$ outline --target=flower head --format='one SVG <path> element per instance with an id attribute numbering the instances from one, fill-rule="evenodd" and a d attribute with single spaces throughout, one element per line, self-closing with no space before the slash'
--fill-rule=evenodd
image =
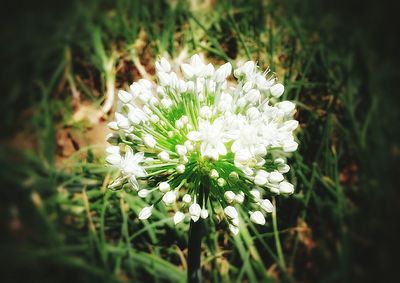
<path id="1" fill-rule="evenodd" d="M 284 93 L 284 86 L 266 72 L 261 72 L 254 61 L 249 61 L 236 68 L 233 72 L 236 82 L 234 83 L 231 64 L 227 63 L 215 69 L 213 65 L 204 63 L 200 55 L 193 55 L 189 63 L 180 65 L 181 72 L 175 72 L 173 66 L 163 57 L 156 64 L 158 85 L 143 79 L 133 83 L 128 91 L 120 90 L 119 95 L 119 103 L 114 121 L 108 124 L 116 133 L 107 138 L 112 145 L 108 148 L 106 161 L 120 172 L 120 177 L 109 186 L 115 187 L 128 182 L 137 190 L 140 197 L 149 199 L 153 204 L 144 208 L 139 215 L 139 219 L 148 219 L 157 205 L 166 205 L 175 211 L 173 220 L 176 225 L 187 219 L 199 220 L 215 213 L 225 214 L 229 229 L 236 235 L 239 231 L 239 213 L 236 207 L 242 204 L 248 212 L 250 221 L 262 225 L 266 222 L 265 215 L 272 212 L 274 208 L 271 202 L 266 197 L 278 194 L 292 194 L 295 188 L 284 176 L 291 168 L 286 164 L 287 156 L 298 148 L 293 133 L 299 123 L 292 118 L 296 108 L 292 102 L 277 100 Z"/>

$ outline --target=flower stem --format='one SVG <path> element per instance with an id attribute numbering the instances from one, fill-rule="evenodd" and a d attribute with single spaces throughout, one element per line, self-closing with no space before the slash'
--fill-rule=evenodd
<path id="1" fill-rule="evenodd" d="M 201 251 L 202 229 L 202 219 L 200 218 L 197 222 L 191 221 L 190 224 L 189 234 L 188 251 L 187 263 L 188 267 L 187 272 L 187 283 L 197 283 L 202 282 L 202 277 L 200 264 L 201 262 Z"/>
<path id="2" fill-rule="evenodd" d="M 279 266 L 284 270 L 286 270 L 286 265 L 282 250 L 281 244 L 278 231 L 277 220 L 276 209 L 276 205 L 275 196 L 274 198 L 273 196 L 272 201 L 274 208 L 272 212 L 272 219 L 273 229 L 276 247 L 277 251 L 278 261 Z"/>

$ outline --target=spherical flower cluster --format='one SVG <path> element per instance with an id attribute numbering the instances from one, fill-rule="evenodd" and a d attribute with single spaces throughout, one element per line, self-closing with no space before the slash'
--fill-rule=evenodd
<path id="1" fill-rule="evenodd" d="M 174 212 L 173 219 L 176 225 L 188 217 L 195 221 L 223 211 L 232 233 L 237 234 L 239 230 L 239 215 L 234 205 L 243 205 L 254 223 L 262 225 L 266 222 L 265 215 L 272 212 L 274 208 L 266 196 L 294 193 L 294 186 L 285 179 L 284 175 L 290 168 L 286 163 L 286 157 L 298 147 L 293 134 L 299 123 L 292 118 L 296 107 L 291 101 L 278 101 L 284 90 L 284 86 L 276 81 L 275 77 L 266 72 L 261 72 L 254 61 L 247 61 L 232 72 L 231 63 L 227 63 L 216 69 L 212 64 L 205 64 L 199 55 L 193 55 L 188 64 L 182 64 L 179 71 L 175 72 L 167 60 L 162 57 L 156 64 L 158 85 L 143 79 L 133 83 L 128 91 L 119 90 L 119 103 L 114 121 L 109 123 L 109 127 L 116 132 L 109 136 L 108 140 L 112 145 L 108 147 L 106 161 L 120 172 L 120 176 L 109 186 L 116 187 L 129 182 L 137 190 L 139 197 L 147 199 L 153 203 L 140 211 L 139 218 L 143 220 L 150 217 L 155 206 L 162 202 Z"/>

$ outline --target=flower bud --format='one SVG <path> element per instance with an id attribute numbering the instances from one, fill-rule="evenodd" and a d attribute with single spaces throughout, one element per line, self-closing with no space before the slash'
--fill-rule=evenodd
<path id="1" fill-rule="evenodd" d="M 106 152 L 109 154 L 114 154 L 118 155 L 120 154 L 120 150 L 119 146 L 115 146 L 111 145 L 112 146 L 108 146 L 106 149 Z"/>
<path id="2" fill-rule="evenodd" d="M 253 82 L 251 81 L 247 81 L 243 86 L 242 88 L 245 93 L 249 92 L 252 88 L 253 86 Z"/>
<path id="3" fill-rule="evenodd" d="M 277 107 L 282 110 L 285 114 L 286 115 L 288 115 L 292 113 L 295 109 L 295 104 L 289 101 L 284 101 L 277 103 L 276 106 Z"/>
<path id="4" fill-rule="evenodd" d="M 236 195 L 235 194 L 233 191 L 226 191 L 224 194 L 224 196 L 228 203 L 230 203 L 234 200 Z"/>
<path id="5" fill-rule="evenodd" d="M 259 211 L 254 211 L 256 212 L 251 213 L 250 220 L 255 223 L 260 225 L 264 225 L 266 222 L 264 215 Z"/>
<path id="6" fill-rule="evenodd" d="M 192 195 L 186 194 L 185 194 L 182 199 L 184 201 L 182 202 L 189 203 L 190 203 L 192 199 L 191 196 Z"/>
<path id="7" fill-rule="evenodd" d="M 106 161 L 110 164 L 112 165 L 116 165 L 120 164 L 120 163 L 122 159 L 120 155 L 118 154 L 111 154 L 106 157 Z"/>
<path id="8" fill-rule="evenodd" d="M 169 192 L 165 193 L 162 199 L 163 201 L 166 205 L 170 205 L 174 203 L 175 203 L 176 199 L 176 195 L 175 191 L 167 191 Z"/>
<path id="9" fill-rule="evenodd" d="M 185 82 L 186 81 L 181 80 L 178 80 L 176 86 L 177 91 L 180 93 L 185 93 L 187 90 L 187 86 Z"/>
<path id="10" fill-rule="evenodd" d="M 284 180 L 284 178 L 282 174 L 276 171 L 271 172 L 268 176 L 268 180 L 272 183 L 278 183 Z"/>
<path id="11" fill-rule="evenodd" d="M 205 118 L 210 118 L 212 115 L 212 111 L 210 107 L 208 106 L 204 106 L 200 108 L 200 117 Z"/>
<path id="12" fill-rule="evenodd" d="M 285 160 L 282 158 L 278 158 L 274 160 L 274 163 L 280 165 L 281 164 L 285 164 Z"/>
<path id="13" fill-rule="evenodd" d="M 226 80 L 227 77 L 231 74 L 232 70 L 232 66 L 229 62 L 227 63 L 226 63 L 217 69 L 214 75 L 214 79 L 217 83 L 221 83 Z"/>
<path id="14" fill-rule="evenodd" d="M 256 189 L 254 189 L 250 191 L 250 194 L 256 199 L 260 199 L 261 195 L 260 191 Z"/>
<path id="15" fill-rule="evenodd" d="M 229 174 L 229 178 L 230 180 L 235 182 L 239 180 L 239 176 L 237 172 L 233 171 Z"/>
<path id="16" fill-rule="evenodd" d="M 116 133 L 111 133 L 106 136 L 106 141 L 111 144 L 114 145 L 118 144 L 119 139 L 119 135 Z"/>
<path id="17" fill-rule="evenodd" d="M 267 199 L 264 199 L 259 202 L 260 207 L 265 211 L 269 213 L 273 213 L 272 212 L 274 208 L 273 204 Z"/>
<path id="18" fill-rule="evenodd" d="M 290 142 L 285 142 L 283 146 L 283 150 L 286 152 L 292 152 L 296 151 L 298 147 L 298 143 L 294 141 L 288 141 Z"/>
<path id="19" fill-rule="evenodd" d="M 138 196 L 141 198 L 144 198 L 148 196 L 150 192 L 150 191 L 146 189 L 143 189 L 138 192 Z"/>
<path id="20" fill-rule="evenodd" d="M 232 219 L 238 218 L 238 213 L 236 209 L 232 206 L 228 206 L 226 207 L 225 207 L 224 211 L 227 216 Z"/>
<path id="21" fill-rule="evenodd" d="M 281 173 L 285 173 L 289 172 L 290 168 L 290 166 L 286 164 L 280 164 L 282 165 L 278 165 L 278 171 Z"/>
<path id="22" fill-rule="evenodd" d="M 133 98 L 132 94 L 123 90 L 119 90 L 118 95 L 119 98 L 121 102 L 125 103 L 129 103 Z"/>
<path id="23" fill-rule="evenodd" d="M 169 86 L 171 83 L 171 79 L 170 75 L 164 72 L 158 72 L 157 74 L 159 81 L 160 85 L 164 87 L 167 86 Z"/>
<path id="24" fill-rule="evenodd" d="M 255 89 L 251 89 L 248 93 L 246 93 L 244 97 L 245 97 L 245 99 L 249 101 L 251 103 L 255 103 L 259 100 L 261 95 L 259 90 Z"/>
<path id="25" fill-rule="evenodd" d="M 182 73 L 186 79 L 190 79 L 193 78 L 194 74 L 194 71 L 191 65 L 187 64 L 182 64 L 181 67 Z"/>
<path id="26" fill-rule="evenodd" d="M 184 220 L 185 216 L 185 214 L 179 211 L 177 211 L 174 216 L 173 219 L 175 225 L 179 224 L 180 223 Z"/>
<path id="27" fill-rule="evenodd" d="M 204 76 L 207 77 L 212 77 L 214 75 L 214 71 L 215 71 L 214 67 L 210 62 L 205 68 L 204 72 Z"/>
<path id="28" fill-rule="evenodd" d="M 232 218 L 234 219 L 230 219 L 231 224 L 232 224 L 238 227 L 240 223 L 239 220 L 239 218 Z"/>
<path id="29" fill-rule="evenodd" d="M 190 81 L 186 82 L 187 93 L 188 92 L 194 92 L 194 87 L 195 89 L 194 84 L 194 82 L 193 81 Z"/>
<path id="30" fill-rule="evenodd" d="M 274 85 L 270 88 L 270 91 L 272 96 L 277 98 L 281 96 L 282 95 L 284 91 L 284 86 L 280 83 L 278 83 Z"/>
<path id="31" fill-rule="evenodd" d="M 218 178 L 217 182 L 218 186 L 222 187 L 226 185 L 226 180 L 223 178 Z"/>
<path id="32" fill-rule="evenodd" d="M 292 194 L 294 191 L 294 186 L 290 183 L 286 181 L 282 181 L 279 185 L 279 190 L 281 193 L 288 194 Z"/>
<path id="33" fill-rule="evenodd" d="M 193 203 L 189 208 L 189 212 L 191 216 L 191 219 L 195 222 L 197 222 L 199 220 L 201 212 L 201 208 L 199 204 L 195 203 Z"/>
<path id="34" fill-rule="evenodd" d="M 210 172 L 210 177 L 213 179 L 217 179 L 219 176 L 219 174 L 217 170 L 216 169 L 212 169 Z"/>
<path id="35" fill-rule="evenodd" d="M 130 123 L 128 119 L 129 118 L 127 118 L 123 115 L 119 113 L 115 113 L 115 116 L 118 127 L 124 129 L 128 129 L 130 127 Z"/>
<path id="36" fill-rule="evenodd" d="M 156 144 L 156 141 L 152 135 L 148 134 L 147 134 L 143 137 L 143 141 L 146 146 L 150 148 L 154 148 Z"/>
<path id="37" fill-rule="evenodd" d="M 109 129 L 117 131 L 119 129 L 118 125 L 116 121 L 111 121 L 113 122 L 109 122 L 107 125 Z"/>
<path id="38" fill-rule="evenodd" d="M 179 119 L 175 121 L 175 127 L 178 129 L 182 129 L 184 126 L 183 122 Z"/>
<path id="39" fill-rule="evenodd" d="M 229 224 L 229 229 L 232 233 L 233 235 L 237 235 L 239 232 L 239 228 L 231 224 Z"/>
<path id="40" fill-rule="evenodd" d="M 160 118 L 156 115 L 154 114 L 150 116 L 150 118 L 151 122 L 155 123 L 159 122 Z"/>
<path id="41" fill-rule="evenodd" d="M 202 219 L 206 219 L 207 218 L 209 214 L 207 209 L 203 209 L 202 208 L 201 213 L 200 215 Z"/>
<path id="42" fill-rule="evenodd" d="M 159 185 L 159 189 L 160 191 L 166 193 L 164 192 L 168 192 L 171 189 L 169 183 L 167 182 L 161 182 Z"/>
<path id="43" fill-rule="evenodd" d="M 155 65 L 157 73 L 158 72 L 162 72 L 169 73 L 171 71 L 171 67 L 169 62 L 168 61 L 168 60 L 163 57 L 158 61 L 157 61 Z"/>
<path id="44" fill-rule="evenodd" d="M 245 196 L 243 192 L 242 191 L 238 193 L 235 197 L 235 201 L 240 204 L 242 204 L 244 202 Z"/>
<path id="45" fill-rule="evenodd" d="M 267 172 L 263 170 L 258 170 L 260 171 L 257 171 L 254 181 L 255 184 L 259 186 L 261 186 L 265 185 L 268 181 L 268 176 L 271 175 Z"/>
<path id="46" fill-rule="evenodd" d="M 181 156 L 185 156 L 187 153 L 187 148 L 183 145 L 176 145 L 176 150 L 177 154 Z"/>
<path id="47" fill-rule="evenodd" d="M 165 162 L 170 160 L 169 155 L 167 152 L 163 151 L 159 153 L 158 156 L 162 161 L 166 161 Z"/>
<path id="48" fill-rule="evenodd" d="M 184 142 L 185 148 L 186 146 L 187 151 L 193 151 L 194 149 L 194 147 L 191 141 L 188 140 Z"/>
<path id="49" fill-rule="evenodd" d="M 177 165 L 176 168 L 177 172 L 182 174 L 183 173 L 185 172 L 185 165 L 181 164 Z"/>
<path id="50" fill-rule="evenodd" d="M 259 110 L 255 107 L 250 107 L 247 111 L 246 113 L 248 117 L 252 120 L 255 120 L 259 118 L 260 116 L 261 115 Z"/>
<path id="51" fill-rule="evenodd" d="M 173 103 L 171 99 L 167 98 L 163 98 L 162 100 L 161 98 L 161 104 L 165 109 L 169 109 L 172 105 Z"/>
<path id="52" fill-rule="evenodd" d="M 152 214 L 152 212 L 153 206 L 147 206 L 149 207 L 144 207 L 139 213 L 139 219 L 141 220 L 145 220 L 149 218 Z"/>

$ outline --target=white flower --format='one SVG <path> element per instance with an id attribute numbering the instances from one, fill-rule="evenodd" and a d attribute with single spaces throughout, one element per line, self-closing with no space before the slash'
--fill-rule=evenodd
<path id="1" fill-rule="evenodd" d="M 180 223 L 184 220 L 185 216 L 185 214 L 179 211 L 177 211 L 174 216 L 173 219 L 175 225 L 179 224 Z"/>
<path id="2" fill-rule="evenodd" d="M 255 223 L 260 225 L 264 225 L 266 222 L 264 215 L 259 211 L 254 211 L 256 212 L 252 212 L 250 216 L 250 220 Z"/>
<path id="3" fill-rule="evenodd" d="M 220 118 L 216 120 L 211 124 L 209 121 L 201 120 L 199 122 L 199 131 L 193 131 L 188 133 L 187 137 L 192 141 L 201 141 L 200 153 L 204 156 L 218 161 L 219 155 L 224 155 L 228 152 L 224 144 L 230 140 L 228 133 L 224 132 L 224 120 Z"/>
<path id="4" fill-rule="evenodd" d="M 132 150 L 129 146 L 124 157 L 120 159 L 120 161 L 121 162 L 112 164 L 113 165 L 121 170 L 122 173 L 128 177 L 131 183 L 134 187 L 136 189 L 138 188 L 138 184 L 136 180 L 136 177 L 146 177 L 147 173 L 144 169 L 140 164 L 144 160 L 144 156 L 143 152 L 140 152 L 135 154 L 134 155 Z M 117 160 L 117 158 L 112 155 L 113 156 L 112 160 L 113 162 Z"/>
<path id="5" fill-rule="evenodd" d="M 144 207 L 139 213 L 139 219 L 141 220 L 145 220 L 149 218 L 152 214 L 152 212 L 153 206 L 147 206 L 149 207 Z"/>
<path id="6" fill-rule="evenodd" d="M 229 78 L 232 73 L 232 66 L 229 62 L 217 68 L 210 63 L 205 63 L 200 55 L 193 55 L 188 63 L 173 67 L 166 58 L 162 57 L 155 64 L 157 81 L 153 82 L 143 79 L 131 84 L 129 92 L 121 89 L 118 93 L 119 102 L 116 108 L 115 119 L 107 125 L 114 133 L 107 135 L 107 140 L 112 146 L 106 148 L 106 163 L 118 170 L 118 174 L 109 187 L 114 189 L 129 182 L 137 192 L 138 196 L 157 205 L 174 205 L 167 209 L 177 211 L 173 217 L 175 225 L 182 222 L 186 214 L 194 221 L 208 217 L 211 209 L 215 206 L 222 206 L 229 224 L 229 228 L 233 234 L 239 234 L 239 213 L 233 205 L 242 205 L 249 211 L 254 211 L 250 216 L 250 220 L 259 224 L 265 223 L 264 213 L 271 213 L 274 208 L 268 199 L 262 199 L 264 194 L 292 194 L 295 187 L 285 178 L 285 174 L 291 170 L 288 161 L 290 153 L 297 150 L 298 146 L 294 133 L 299 124 L 293 117 L 296 110 L 295 103 L 280 100 L 285 88 L 269 70 L 263 71 L 252 61 L 238 63 L 238 67 L 233 71 L 234 77 Z M 147 219 L 151 214 L 153 205 L 142 209 L 139 219 Z M 207 194 L 203 193 L 202 186 L 206 186 Z"/>

